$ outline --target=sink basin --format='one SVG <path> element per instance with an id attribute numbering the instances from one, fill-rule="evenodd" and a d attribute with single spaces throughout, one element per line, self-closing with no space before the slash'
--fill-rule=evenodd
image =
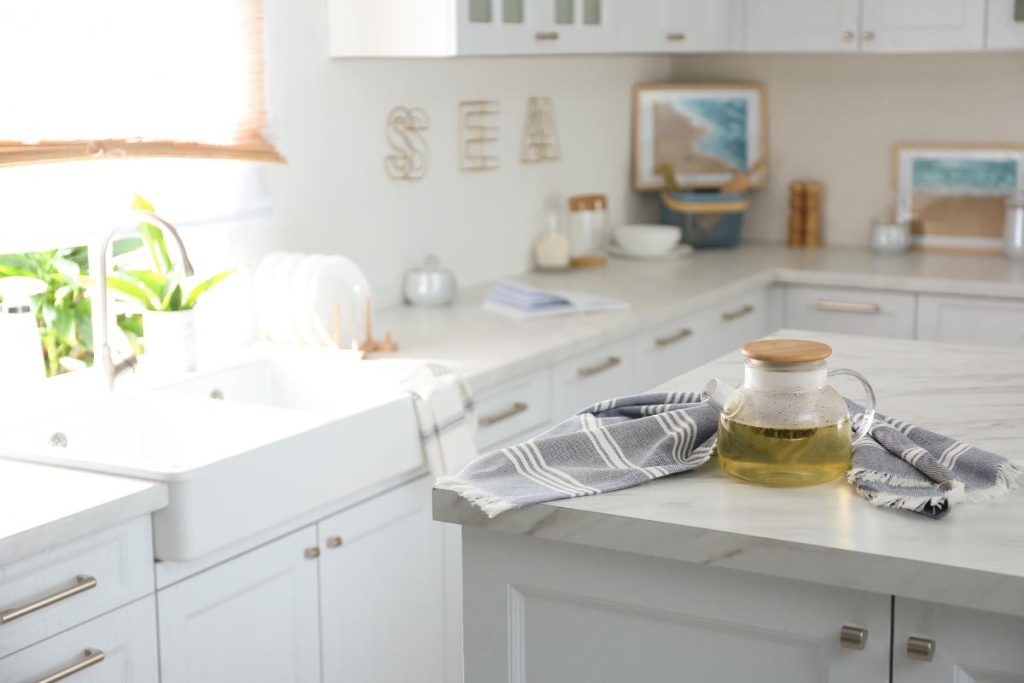
<path id="1" fill-rule="evenodd" d="M 424 466 L 412 402 L 389 376 L 378 377 L 354 363 L 325 363 L 321 357 L 312 367 L 285 359 L 257 360 L 138 395 L 108 398 L 92 406 L 29 422 L 0 433 L 0 452 L 2 456 L 164 482 L 169 488 L 169 505 L 154 514 L 154 543 L 157 560 L 190 561 L 377 483 Z"/>

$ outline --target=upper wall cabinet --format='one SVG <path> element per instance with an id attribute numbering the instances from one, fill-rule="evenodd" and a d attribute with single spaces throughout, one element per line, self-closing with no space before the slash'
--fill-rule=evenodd
<path id="1" fill-rule="evenodd" d="M 619 17 L 619 47 L 622 52 L 640 53 L 722 52 L 738 47 L 734 42 L 736 32 L 730 30 L 734 23 L 736 0 L 633 0 L 629 5 L 629 10 Z"/>
<path id="2" fill-rule="evenodd" d="M 745 46 L 748 51 L 759 52 L 851 52 L 859 50 L 860 38 L 860 0 L 745 0 Z"/>
<path id="3" fill-rule="evenodd" d="M 535 55 L 617 53 L 755 52 L 883 52 L 922 51 L 944 52 L 986 49 L 1024 49 L 1024 0 L 330 0 L 330 55 L 337 57 L 442 57 L 466 55 Z"/>
<path id="4" fill-rule="evenodd" d="M 896 52 L 901 51 L 950 51 L 979 50 L 984 47 L 984 40 L 986 16 L 986 0 L 863 0 L 861 41 L 864 51 Z"/>
<path id="5" fill-rule="evenodd" d="M 1024 49 L 1024 0 L 989 0 L 987 24 L 987 39 L 986 46 L 990 49 Z"/>

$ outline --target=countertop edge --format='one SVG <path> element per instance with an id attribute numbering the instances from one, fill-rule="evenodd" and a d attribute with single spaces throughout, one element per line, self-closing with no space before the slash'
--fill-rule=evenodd
<path id="1" fill-rule="evenodd" d="M 908 559 L 678 524 L 621 517 L 606 513 L 573 509 L 544 503 L 505 512 L 492 519 L 452 490 L 433 488 L 433 517 L 436 521 L 695 564 L 739 570 L 774 577 L 833 586 L 1024 617 L 1024 577 Z"/>

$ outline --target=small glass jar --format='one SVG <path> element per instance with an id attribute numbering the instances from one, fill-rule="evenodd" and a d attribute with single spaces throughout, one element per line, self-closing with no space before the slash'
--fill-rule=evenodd
<path id="1" fill-rule="evenodd" d="M 569 220 L 570 262 L 574 266 L 585 266 L 602 265 L 607 262 L 607 252 L 609 237 L 606 196 L 601 194 L 573 196 L 569 198 L 570 215 Z"/>
<path id="2" fill-rule="evenodd" d="M 1014 259 L 1024 260 L 1024 194 L 1019 194 L 1015 197 L 1007 200 L 1004 230 L 1004 249 L 1007 256 Z"/>

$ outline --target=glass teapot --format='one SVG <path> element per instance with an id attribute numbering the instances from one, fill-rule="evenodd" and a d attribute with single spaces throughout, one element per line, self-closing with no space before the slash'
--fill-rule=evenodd
<path id="1" fill-rule="evenodd" d="M 874 418 L 876 397 L 870 383 L 859 373 L 846 369 L 828 369 L 825 360 L 833 351 L 824 343 L 806 340 L 765 340 L 748 343 L 741 350 L 746 357 L 743 383 L 738 389 L 714 378 L 704 388 L 703 398 L 720 413 L 717 433 L 719 461 L 727 473 L 742 480 L 772 486 L 805 486 L 829 481 L 843 475 L 850 467 L 853 441 L 866 434 Z M 843 397 L 828 384 L 828 378 L 840 375 L 852 376 L 862 384 L 866 393 L 866 409 L 856 434 L 851 436 L 851 417 Z"/>

